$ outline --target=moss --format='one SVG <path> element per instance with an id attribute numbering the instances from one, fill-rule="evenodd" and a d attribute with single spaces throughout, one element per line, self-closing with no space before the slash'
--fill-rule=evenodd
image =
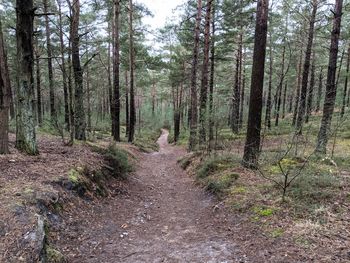
<path id="1" fill-rule="evenodd" d="M 71 183 L 72 182 L 74 184 L 78 184 L 80 180 L 79 177 L 80 177 L 80 173 L 75 169 L 71 169 L 68 173 L 68 177 Z"/>
<path id="2" fill-rule="evenodd" d="M 239 175 L 237 174 L 225 174 L 225 175 L 209 177 L 207 180 L 206 185 L 206 189 L 212 193 L 217 195 L 222 193 L 232 186 L 233 182 L 237 180 L 239 177 Z"/>
<path id="3" fill-rule="evenodd" d="M 279 228 L 272 230 L 270 233 L 270 234 L 273 238 L 277 238 L 282 236 L 284 234 L 284 230 L 280 228 Z"/>
<path id="4" fill-rule="evenodd" d="M 274 214 L 275 210 L 276 209 L 265 207 L 267 208 L 263 207 L 253 207 L 253 212 L 259 216 L 266 217 L 272 216 Z"/>
<path id="5" fill-rule="evenodd" d="M 68 262 L 65 258 L 63 254 L 57 250 L 49 246 L 47 246 L 46 249 L 47 262 L 50 263 L 64 263 Z"/>
<path id="6" fill-rule="evenodd" d="M 235 166 L 239 165 L 239 161 L 234 156 L 230 155 L 222 155 L 224 156 L 219 156 L 211 157 L 207 159 L 203 162 L 202 163 L 197 173 L 197 177 L 201 179 L 202 178 L 208 177 L 210 175 L 215 173 L 216 172 L 223 171 L 234 167 Z"/>

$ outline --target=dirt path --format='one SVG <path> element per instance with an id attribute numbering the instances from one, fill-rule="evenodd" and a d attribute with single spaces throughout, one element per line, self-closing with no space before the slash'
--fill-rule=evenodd
<path id="1" fill-rule="evenodd" d="M 222 216 L 218 216 L 213 209 L 215 202 L 201 189 L 195 186 L 193 182 L 177 164 L 177 159 L 185 153 L 183 149 L 171 146 L 167 142 L 168 132 L 164 131 L 159 140 L 160 152 L 144 155 L 139 162 L 136 172 L 130 179 L 130 187 L 127 192 L 94 207 L 89 216 L 83 218 L 69 225 L 67 235 L 62 240 L 71 238 L 74 249 L 67 243 L 61 245 L 70 262 L 123 262 L 127 263 L 152 262 L 245 262 L 245 258 L 232 240 L 231 233 L 226 225 Z"/>

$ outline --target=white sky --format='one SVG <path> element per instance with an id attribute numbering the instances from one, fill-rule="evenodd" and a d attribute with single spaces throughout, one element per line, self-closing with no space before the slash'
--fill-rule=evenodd
<path id="1" fill-rule="evenodd" d="M 148 17 L 144 19 L 144 23 L 150 25 L 153 29 L 157 29 L 161 28 L 166 24 L 167 20 L 167 19 L 171 18 L 173 14 L 173 10 L 179 5 L 183 4 L 186 0 L 137 0 L 137 2 L 142 3 L 153 13 L 154 17 Z"/>

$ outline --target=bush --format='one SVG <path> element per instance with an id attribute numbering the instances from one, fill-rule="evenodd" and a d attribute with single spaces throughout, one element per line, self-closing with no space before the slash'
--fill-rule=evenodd
<path id="1" fill-rule="evenodd" d="M 111 175 L 116 178 L 123 178 L 125 179 L 128 173 L 132 171 L 132 166 L 129 164 L 128 157 L 127 153 L 113 145 L 114 146 L 109 146 L 105 153 L 104 154 L 105 160 L 106 160 L 108 164 L 107 168 L 110 172 Z"/>
<path id="2" fill-rule="evenodd" d="M 223 175 L 213 176 L 208 178 L 206 184 L 206 190 L 216 195 L 219 195 L 223 193 L 234 184 L 232 183 L 237 180 L 239 177 L 239 175 L 237 174 L 225 174 Z"/>
<path id="3" fill-rule="evenodd" d="M 239 163 L 239 161 L 235 156 L 229 155 L 224 155 L 220 156 L 210 157 L 202 163 L 200 168 L 197 173 L 198 178 L 204 178 L 218 171 L 223 171 L 225 170 L 233 167 Z"/>

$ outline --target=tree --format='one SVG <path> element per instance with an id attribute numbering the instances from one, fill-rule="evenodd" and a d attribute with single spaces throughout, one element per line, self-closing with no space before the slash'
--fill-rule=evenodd
<path id="1" fill-rule="evenodd" d="M 200 33 L 200 29 L 202 13 L 202 0 L 197 0 L 197 8 L 196 21 L 194 33 L 194 43 L 192 63 L 191 78 L 190 88 L 191 94 L 190 119 L 190 129 L 189 146 L 189 150 L 192 151 L 194 150 L 197 144 L 197 126 L 198 122 L 197 95 L 197 77 L 198 59 L 199 47 Z"/>
<path id="2" fill-rule="evenodd" d="M 112 114 L 113 132 L 113 136 L 115 141 L 120 141 L 120 60 L 119 51 L 120 47 L 119 36 L 119 24 L 120 4 L 120 0 L 115 0 L 114 5 L 114 30 L 113 34 L 114 38 L 113 42 L 114 46 L 113 51 L 113 75 L 114 79 L 113 84 L 113 110 Z"/>
<path id="3" fill-rule="evenodd" d="M 34 118 L 35 104 L 34 81 L 33 76 L 33 63 L 34 59 L 33 52 L 33 29 L 34 13 L 33 0 L 16 0 L 16 13 L 17 17 L 16 28 L 17 52 L 17 101 L 17 108 L 16 147 L 21 151 L 30 155 L 34 155 L 38 154 L 36 138 L 35 122 Z"/>
<path id="4" fill-rule="evenodd" d="M 329 59 L 327 78 L 326 92 L 325 97 L 323 109 L 323 115 L 320 129 L 318 135 L 316 148 L 316 152 L 322 154 L 326 154 L 327 148 L 327 144 L 329 139 L 332 119 L 334 110 L 337 91 L 336 78 L 337 61 L 338 57 L 339 40 L 341 28 L 341 20 L 342 16 L 343 0 L 335 0 L 335 8 L 333 12 L 334 16 L 333 21 L 333 28 L 331 36 L 331 41 Z"/>
<path id="5" fill-rule="evenodd" d="M 80 140 L 86 140 L 86 125 L 84 105 L 84 99 L 83 76 L 83 70 L 81 66 L 80 57 L 80 39 L 79 32 L 80 10 L 80 0 L 74 0 L 71 6 L 72 13 L 71 24 L 71 31 L 72 59 L 72 64 L 73 68 L 75 85 L 74 102 L 75 108 L 74 117 L 75 135 L 75 139 Z"/>
<path id="6" fill-rule="evenodd" d="M 130 40 L 129 47 L 129 57 L 130 77 L 130 81 L 129 79 L 130 87 L 129 91 L 130 93 L 130 99 L 129 104 L 130 102 L 129 130 L 128 139 L 129 143 L 134 141 L 135 130 L 136 120 L 135 96 L 134 78 L 135 60 L 134 39 L 133 18 L 133 1 L 129 0 L 129 42 Z"/>
<path id="7" fill-rule="evenodd" d="M 46 39 L 47 57 L 48 66 L 49 86 L 50 107 L 51 121 L 53 125 L 57 125 L 57 114 L 55 104 L 55 100 L 54 81 L 53 70 L 52 59 L 53 55 L 52 55 L 51 34 L 50 26 L 49 23 L 48 0 L 43 0 L 44 11 L 45 17 Z"/>
<path id="8" fill-rule="evenodd" d="M 7 59 L 2 31 L 2 24 L 0 18 L 0 154 L 5 154 L 9 153 L 8 142 L 8 134 L 9 124 L 8 122 L 9 118 L 10 94 L 9 90 L 11 89 L 7 65 Z"/>
<path id="9" fill-rule="evenodd" d="M 71 128 L 70 113 L 69 102 L 69 98 L 67 80 L 67 72 L 66 68 L 65 51 L 64 37 L 63 26 L 63 20 L 61 2 L 63 0 L 57 0 L 58 7 L 59 23 L 59 36 L 60 42 L 61 62 L 61 67 L 63 84 L 64 100 L 64 116 L 66 128 L 69 131 Z"/>
<path id="10" fill-rule="evenodd" d="M 258 0 L 257 5 L 257 12 L 255 34 L 255 38 L 251 84 L 250 100 L 249 109 L 247 133 L 242 164 L 246 167 L 253 168 L 257 166 L 260 150 L 260 144 L 261 140 L 260 136 L 261 130 L 261 121 L 263 98 L 264 75 L 265 65 L 266 49 L 268 12 L 268 0 Z"/>
<path id="11" fill-rule="evenodd" d="M 347 105 L 347 101 L 348 85 L 349 78 L 350 60 L 350 45 L 349 43 L 348 52 L 346 67 L 346 74 L 344 86 L 343 95 L 342 104 L 341 113 L 341 117 L 344 117 L 346 105 Z"/>
<path id="12" fill-rule="evenodd" d="M 305 53 L 304 66 L 303 70 L 301 87 L 299 104 L 298 113 L 296 121 L 296 133 L 300 135 L 301 133 L 302 135 L 302 130 L 306 109 L 306 102 L 308 82 L 310 67 L 311 56 L 313 43 L 314 39 L 314 31 L 316 19 L 316 16 L 318 8 L 319 0 L 312 0 L 312 11 L 309 24 L 309 28 L 307 44 L 306 52 Z"/>
<path id="13" fill-rule="evenodd" d="M 199 121 L 200 123 L 199 142 L 202 146 L 206 141 L 207 117 L 207 109 L 208 91 L 209 69 L 210 42 L 210 34 L 211 20 L 213 0 L 208 0 L 205 21 L 205 25 L 204 48 L 204 58 L 202 70 L 201 88 L 200 93 L 200 112 Z"/>

